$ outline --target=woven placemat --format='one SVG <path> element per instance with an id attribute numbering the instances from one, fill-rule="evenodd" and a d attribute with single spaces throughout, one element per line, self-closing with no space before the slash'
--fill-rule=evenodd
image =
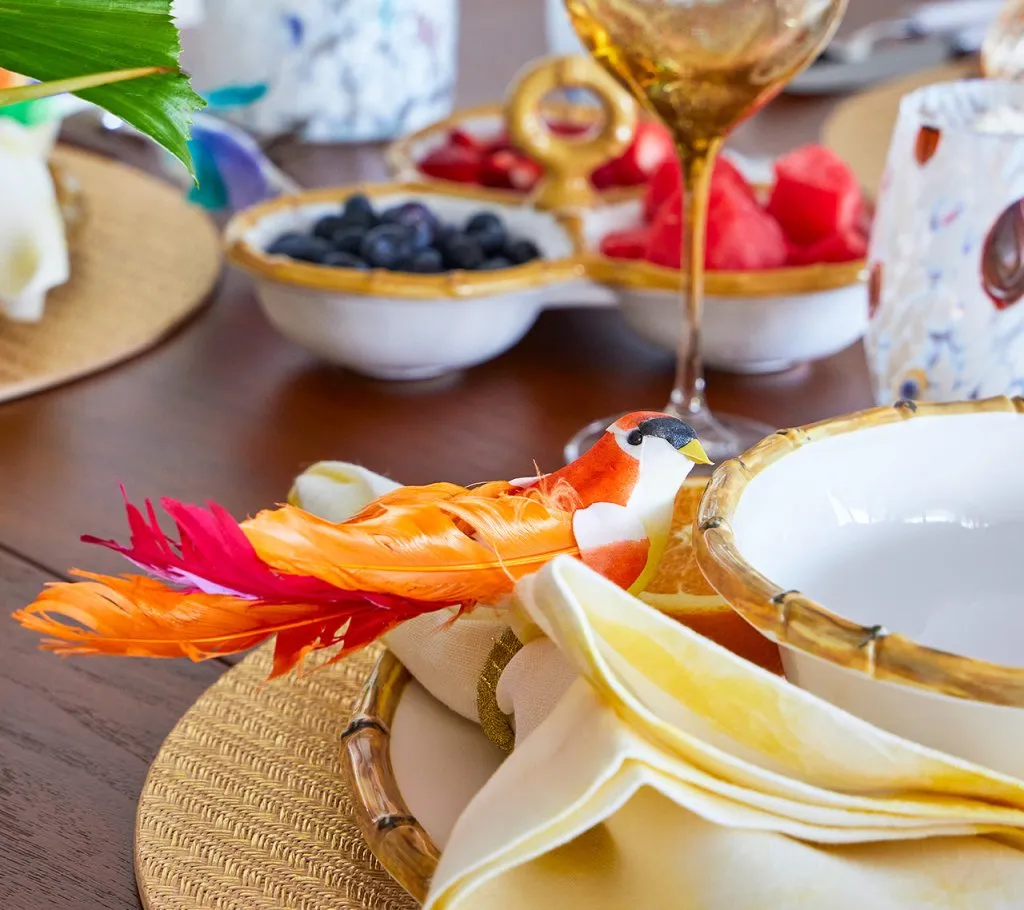
<path id="1" fill-rule="evenodd" d="M 214 224 L 202 210 L 188 204 L 177 189 L 137 170 L 101 157 L 62 146 L 55 149 L 52 159 L 80 185 L 84 217 L 71 245 L 71 276 L 69 282 L 48 295 L 43 321 L 32 324 L 13 323 L 0 315 L 0 402 L 28 395 L 98 371 L 136 355 L 159 341 L 203 303 L 220 272 L 220 239 Z"/>
<path id="2" fill-rule="evenodd" d="M 839 104 L 823 126 L 822 141 L 848 162 L 864 188 L 871 197 L 876 197 L 884 169 L 892 134 L 897 120 L 900 102 L 903 96 L 919 88 L 940 82 L 977 77 L 978 65 L 972 58 L 925 70 L 855 95 Z"/>
<path id="3" fill-rule="evenodd" d="M 259 651 L 229 671 L 197 701 L 167 738 L 148 775 L 138 809 L 135 848 L 137 885 L 146 910 L 414 910 L 417 905 L 374 859 L 353 818 L 353 797 L 342 775 L 340 738 L 361 690 L 381 653 L 375 646 L 301 680 L 263 684 L 271 665 L 269 650 Z"/>

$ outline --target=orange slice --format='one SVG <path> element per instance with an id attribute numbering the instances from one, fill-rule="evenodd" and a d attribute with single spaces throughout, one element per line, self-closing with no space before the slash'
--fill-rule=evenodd
<path id="1" fill-rule="evenodd" d="M 735 653 L 773 672 L 782 673 L 778 646 L 758 632 L 727 604 L 708 583 L 699 569 L 693 545 L 694 526 L 699 503 L 709 480 L 706 476 L 687 479 L 676 498 L 669 541 L 648 587 L 638 596 L 646 603 Z"/>

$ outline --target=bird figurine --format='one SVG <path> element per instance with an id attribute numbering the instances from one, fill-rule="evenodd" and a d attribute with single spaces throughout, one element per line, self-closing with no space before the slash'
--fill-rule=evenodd
<path id="1" fill-rule="evenodd" d="M 154 508 L 147 500 L 142 511 L 125 499 L 131 539 L 127 545 L 86 536 L 82 540 L 116 550 L 148 574 L 112 577 L 75 570 L 82 581 L 50 584 L 30 606 L 13 614 L 23 626 L 46 637 L 41 647 L 62 654 L 95 654 L 203 659 L 244 651 L 276 636 L 271 679 L 287 674 L 315 650 L 338 646 L 334 661 L 374 641 L 409 619 L 442 609 L 469 610 L 479 604 L 498 606 L 512 594 L 516 581 L 562 553 L 575 556 L 625 589 L 642 590 L 668 540 L 675 496 L 694 465 L 710 463 L 693 429 L 682 420 L 654 412 L 636 412 L 616 420 L 590 451 L 557 472 L 509 481 L 495 481 L 468 488 L 446 483 L 400 487 L 378 498 L 346 522 L 330 522 L 288 504 L 238 523 L 216 503 L 203 508 L 165 499 L 160 503 L 176 525 L 177 541 L 162 533 Z"/>

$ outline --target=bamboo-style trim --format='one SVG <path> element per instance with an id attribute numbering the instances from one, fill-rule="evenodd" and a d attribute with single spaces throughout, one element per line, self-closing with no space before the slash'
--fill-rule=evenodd
<path id="1" fill-rule="evenodd" d="M 796 591 L 786 591 L 758 572 L 740 553 L 730 523 L 751 478 L 802 446 L 845 433 L 922 417 L 998 412 L 1024 413 L 1023 398 L 996 397 L 979 401 L 946 403 L 898 402 L 895 406 L 875 408 L 793 429 L 782 430 L 760 442 L 742 456 L 724 463 L 715 473 L 698 509 L 698 531 L 695 542 L 698 564 L 711 585 L 750 623 L 774 641 L 878 679 L 912 686 L 940 694 L 1001 705 L 1024 707 L 1024 668 L 1008 667 L 928 648 L 880 626 L 863 626 L 838 616 Z"/>
<path id="2" fill-rule="evenodd" d="M 367 843 L 380 863 L 413 898 L 422 903 L 425 899 L 440 856 L 439 850 L 406 805 L 393 770 L 390 753 L 390 730 L 403 689 L 412 676 L 391 652 L 385 652 L 367 682 L 350 724 L 342 735 L 342 767 L 353 794 L 353 813 Z"/>

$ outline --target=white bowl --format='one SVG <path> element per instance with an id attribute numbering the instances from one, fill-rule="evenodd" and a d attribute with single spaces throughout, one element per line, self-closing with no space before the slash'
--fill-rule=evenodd
<path id="1" fill-rule="evenodd" d="M 283 334 L 325 359 L 371 377 L 395 380 L 427 379 L 479 364 L 509 349 L 530 329 L 542 308 L 581 282 L 583 268 L 575 261 L 574 220 L 542 212 L 478 188 L 441 189 L 413 184 L 375 184 L 306 192 L 273 200 L 241 212 L 226 229 L 229 259 L 255 277 L 258 298 L 267 317 Z M 543 258 L 521 266 L 487 272 L 454 271 L 439 275 L 418 275 L 377 270 L 361 271 L 309 264 L 263 252 L 279 235 L 287 231 L 308 231 L 321 216 L 338 212 L 344 199 L 359 192 L 370 196 L 378 206 L 387 207 L 412 200 L 426 201 L 445 222 L 462 222 L 483 208 L 498 213 L 514 234 L 531 239 L 540 247 Z"/>
<path id="2" fill-rule="evenodd" d="M 745 272 L 707 272 L 705 283 L 705 305 L 702 330 L 703 355 L 706 365 L 737 373 L 756 374 L 782 371 L 801 363 L 829 357 L 861 339 L 868 326 L 868 303 L 863 261 Z M 632 329 L 655 346 L 674 352 L 683 327 L 679 272 L 647 262 L 601 258 L 600 279 L 616 292 L 623 317 Z M 631 201 L 605 207 L 586 214 L 584 225 L 588 246 L 597 250 L 604 235 L 642 225 L 640 201 Z"/>
<path id="3" fill-rule="evenodd" d="M 1024 414 L 1024 399 L 1001 399 L 941 405 L 901 403 L 773 435 L 717 471 L 698 511 L 697 561 L 711 584 L 752 624 L 781 645 L 786 675 L 794 682 L 887 730 L 1024 779 L 1024 608 L 1020 566 L 1024 543 Z"/>

